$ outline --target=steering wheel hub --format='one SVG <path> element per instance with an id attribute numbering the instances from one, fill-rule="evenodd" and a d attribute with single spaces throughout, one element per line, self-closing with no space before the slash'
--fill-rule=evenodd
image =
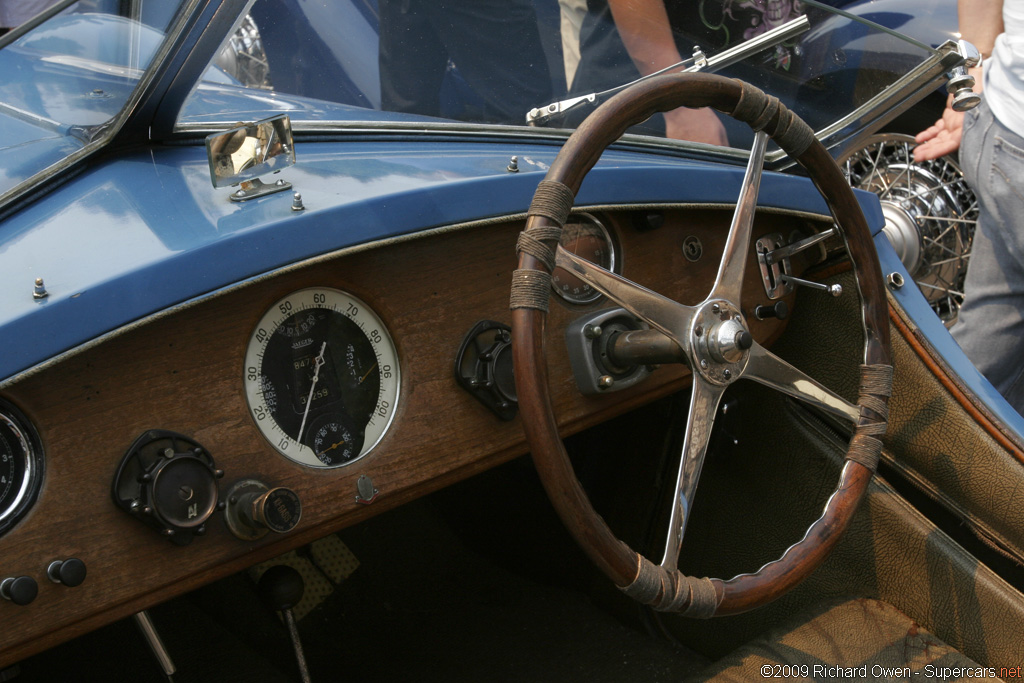
<path id="1" fill-rule="evenodd" d="M 738 307 L 725 300 L 706 301 L 696 311 L 690 333 L 690 346 L 692 350 L 695 369 L 704 378 L 715 385 L 727 385 L 741 376 L 746 364 L 753 339 Z"/>

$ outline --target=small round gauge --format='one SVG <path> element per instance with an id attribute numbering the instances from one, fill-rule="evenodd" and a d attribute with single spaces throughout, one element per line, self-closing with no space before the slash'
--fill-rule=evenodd
<path id="1" fill-rule="evenodd" d="M 7 402 L 0 401 L 0 533 L 4 532 L 26 513 L 34 501 L 42 480 L 43 464 L 41 449 L 38 440 L 24 416 Z"/>
<path id="2" fill-rule="evenodd" d="M 394 416 L 399 394 L 399 368 L 395 346 L 379 317 L 366 304 L 350 294 L 332 288 L 310 288 L 294 292 L 276 302 L 261 318 L 250 338 L 245 358 L 244 385 L 250 411 L 262 435 L 284 456 L 303 465 L 322 468 L 344 466 L 367 454 L 383 437 Z"/>
<path id="3" fill-rule="evenodd" d="M 560 245 L 566 250 L 607 270 L 616 271 L 617 265 L 615 245 L 609 232 L 599 220 L 590 214 L 580 213 L 570 216 L 563 229 Z M 568 302 L 576 304 L 588 303 L 600 298 L 601 294 L 583 280 L 561 268 L 556 268 L 552 274 L 552 286 L 555 292 Z"/>

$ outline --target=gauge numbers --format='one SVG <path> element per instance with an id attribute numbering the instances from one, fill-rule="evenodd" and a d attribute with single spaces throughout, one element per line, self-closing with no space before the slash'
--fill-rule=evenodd
<path id="1" fill-rule="evenodd" d="M 10 405 L 0 400 L 0 534 L 11 526 L 30 508 L 38 491 L 42 476 L 42 457 L 38 442 L 33 432 L 29 431 L 28 424 L 24 417 Z"/>
<path id="2" fill-rule="evenodd" d="M 250 413 L 263 436 L 284 456 L 303 465 L 322 468 L 344 466 L 367 454 L 383 437 L 394 416 L 399 394 L 399 370 L 395 346 L 379 317 L 366 304 L 350 294 L 331 288 L 312 288 L 295 291 L 274 304 L 260 320 L 250 338 L 245 356 L 244 383 Z"/>
<path id="3" fill-rule="evenodd" d="M 571 253 L 610 271 L 618 272 L 615 245 L 609 232 L 599 220 L 590 214 L 581 213 L 570 216 L 563 228 L 560 246 Z M 561 298 L 570 303 L 577 304 L 589 303 L 601 297 L 601 293 L 580 278 L 559 267 L 552 272 L 552 288 Z"/>

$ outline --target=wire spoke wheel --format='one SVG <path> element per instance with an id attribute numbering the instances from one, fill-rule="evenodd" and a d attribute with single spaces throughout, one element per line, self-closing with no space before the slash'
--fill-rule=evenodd
<path id="1" fill-rule="evenodd" d="M 920 163 L 913 162 L 912 150 L 916 143 L 911 136 L 899 134 L 882 134 L 869 138 L 864 146 L 840 162 L 853 187 L 874 192 L 880 199 L 886 223 L 884 231 L 909 272 L 934 310 L 948 328 L 955 323 L 963 300 L 963 288 L 978 211 L 976 197 L 965 181 L 957 161 L 951 155 Z"/>

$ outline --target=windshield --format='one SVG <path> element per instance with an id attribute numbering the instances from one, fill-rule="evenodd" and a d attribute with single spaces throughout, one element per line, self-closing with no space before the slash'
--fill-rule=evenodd
<path id="1" fill-rule="evenodd" d="M 238 86 L 203 83 L 193 93 L 181 115 L 179 126 L 226 125 L 275 113 L 288 113 L 301 131 L 303 122 L 385 123 L 462 123 L 526 126 L 528 113 L 567 98 L 606 91 L 680 61 L 710 63 L 703 68 L 746 80 L 784 101 L 817 130 L 825 129 L 871 99 L 930 55 L 933 50 L 871 22 L 808 0 L 705 0 L 681 2 L 654 0 L 336 0 L 328 4 L 295 0 L 257 0 L 249 12 L 246 42 L 235 36 L 224 47 L 238 63 L 259 64 L 258 73 Z M 794 34 L 777 38 L 725 68 L 715 66 L 716 57 L 760 40 L 801 17 L 807 17 Z M 658 115 L 630 132 L 648 136 L 699 139 L 693 128 L 675 126 L 671 116 Z M 562 113 L 531 122 L 549 128 L 573 128 L 594 106 L 586 101 Z M 746 147 L 750 133 L 722 116 L 712 115 L 711 124 L 722 127 L 729 145 Z M 866 14 L 898 25 L 908 20 L 886 11 Z"/>
<path id="2" fill-rule="evenodd" d="M 86 146 L 122 111 L 160 46 L 182 0 L 85 0 L 57 3 L 48 13 L 28 22 L 0 39 L 0 146 L 0 195 Z"/>

